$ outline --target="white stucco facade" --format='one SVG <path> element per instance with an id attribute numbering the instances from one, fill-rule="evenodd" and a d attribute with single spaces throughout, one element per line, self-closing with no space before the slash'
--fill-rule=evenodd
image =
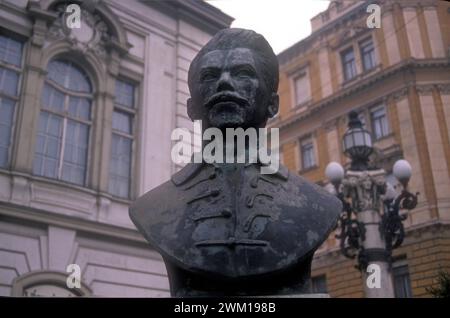
<path id="1" fill-rule="evenodd" d="M 0 169 L 0 296 L 32 294 L 41 295 L 83 295 L 131 297 L 169 297 L 169 287 L 164 264 L 159 254 L 149 248 L 128 217 L 128 206 L 132 200 L 167 180 L 177 168 L 170 159 L 172 130 L 177 127 L 186 127 L 192 130 L 192 124 L 186 115 L 186 100 L 189 96 L 187 81 L 187 73 L 190 62 L 196 53 L 216 31 L 229 26 L 232 19 L 206 3 L 191 1 L 140 1 L 134 0 L 84 1 L 91 16 L 107 25 L 108 40 L 86 49 L 79 41 L 70 41 L 71 35 L 53 32 L 58 16 L 55 7 L 57 1 L 5 1 L 0 1 L 0 34 L 19 39 L 23 45 L 18 98 L 15 105 L 8 164 Z M 56 57 L 67 57 L 83 68 L 92 81 L 93 90 L 92 109 L 93 115 L 87 162 L 86 183 L 81 186 L 33 174 L 33 163 L 41 97 L 48 62 Z M 136 84 L 136 106 L 134 112 L 130 196 L 126 198 L 119 198 L 108 192 L 109 155 L 111 151 L 111 118 L 114 108 L 114 83 L 117 78 L 127 78 Z M 78 264 L 81 270 L 82 289 L 76 291 L 65 289 L 65 279 L 67 264 Z"/>

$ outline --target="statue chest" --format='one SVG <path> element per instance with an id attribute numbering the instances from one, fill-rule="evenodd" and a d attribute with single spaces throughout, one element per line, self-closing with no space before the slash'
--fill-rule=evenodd
<path id="1" fill-rule="evenodd" d="M 295 191 L 287 181 L 273 176 L 261 175 L 255 167 L 235 166 L 230 165 L 226 170 L 211 167 L 206 169 L 181 188 L 183 205 L 177 208 L 177 221 L 172 228 L 176 239 L 170 249 L 176 254 L 196 268 L 214 269 L 229 276 L 239 276 L 253 272 L 262 273 L 272 268 L 282 267 L 293 260 L 296 253 L 301 246 L 307 244 L 307 233 L 300 230 L 302 223 L 300 210 L 305 210 L 309 204 L 305 195 L 292 195 Z"/>
<path id="2" fill-rule="evenodd" d="M 312 255 L 313 251 L 321 244 L 333 227 L 340 210 L 339 201 L 318 187 L 295 175 L 291 175 L 284 169 L 270 175 L 260 174 L 260 165 L 227 165 L 221 166 L 206 164 L 200 166 L 191 166 L 183 169 L 168 182 L 145 194 L 130 209 L 130 217 L 154 248 L 161 253 L 166 262 L 190 272 L 203 273 L 212 273 L 218 277 L 237 278 L 262 275 L 294 267 Z"/>
<path id="3" fill-rule="evenodd" d="M 277 222 L 281 211 L 276 199 L 276 194 L 283 191 L 283 181 L 261 175 L 251 167 L 247 168 L 242 165 L 231 165 L 226 169 L 209 169 L 186 187 L 188 193 L 185 209 L 183 227 L 191 230 L 194 246 L 204 248 L 216 246 L 232 247 L 245 246 L 265 246 L 269 244 L 263 234 L 270 223 Z"/>

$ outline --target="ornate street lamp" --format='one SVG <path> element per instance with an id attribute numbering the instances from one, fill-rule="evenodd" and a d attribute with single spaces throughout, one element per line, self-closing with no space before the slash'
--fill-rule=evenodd
<path id="1" fill-rule="evenodd" d="M 364 273 L 364 284 L 367 297 L 394 297 L 393 285 L 391 276 L 392 250 L 402 244 L 404 236 L 404 228 L 402 222 L 407 217 L 399 213 L 401 209 L 412 210 L 417 204 L 417 194 L 412 194 L 406 189 L 412 172 L 410 164 L 405 160 L 399 160 L 394 164 L 393 173 L 403 187 L 399 196 L 393 186 L 386 182 L 386 172 L 382 169 L 369 166 L 369 156 L 374 150 L 370 133 L 363 128 L 356 112 L 350 112 L 348 128 L 343 138 L 343 151 L 351 160 L 350 168 L 345 172 L 340 163 L 330 162 L 326 168 L 325 174 L 334 187 L 336 195 L 343 202 L 343 211 L 339 220 L 340 232 L 337 236 L 340 240 L 340 247 L 343 255 L 349 258 L 358 258 L 358 269 Z M 370 273 L 366 271 L 372 263 L 380 272 L 381 288 L 371 288 L 366 282 Z"/>
<path id="2" fill-rule="evenodd" d="M 351 164 L 351 170 L 357 171 L 366 170 L 368 165 L 369 157 L 373 153 L 372 139 L 370 134 L 367 130 L 362 127 L 362 124 L 358 117 L 358 115 L 355 111 L 351 111 L 349 115 L 348 129 L 343 137 L 343 149 L 345 154 L 352 159 Z"/>

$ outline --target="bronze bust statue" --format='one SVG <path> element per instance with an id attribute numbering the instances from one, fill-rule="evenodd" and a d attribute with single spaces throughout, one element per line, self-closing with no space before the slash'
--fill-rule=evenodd
<path id="1" fill-rule="evenodd" d="M 309 293 L 310 268 L 314 252 L 322 244 L 334 227 L 341 209 L 340 201 L 320 187 L 289 171 L 282 165 L 274 174 L 261 174 L 260 169 L 263 163 L 190 163 L 178 172 L 168 181 L 137 199 L 130 209 L 130 217 L 138 229 L 155 249 L 161 253 L 167 268 L 172 296 L 286 295 L 290 294 Z M 217 33 L 199 52 L 192 62 L 189 71 L 188 80 L 191 97 L 188 101 L 188 114 L 191 120 L 202 120 L 202 130 L 213 127 L 223 130 L 227 128 L 258 128 L 265 127 L 267 120 L 278 112 L 278 60 L 264 37 L 250 30 L 238 29 L 226 29 Z"/>

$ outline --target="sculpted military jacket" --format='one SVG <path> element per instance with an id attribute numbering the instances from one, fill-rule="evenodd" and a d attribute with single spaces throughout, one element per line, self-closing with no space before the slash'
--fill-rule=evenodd
<path id="1" fill-rule="evenodd" d="M 310 257 L 325 239 L 334 227 L 341 209 L 340 201 L 318 186 L 299 176 L 290 173 L 282 165 L 276 174 L 260 174 L 260 164 L 188 164 L 188 165 L 173 176 L 169 181 L 140 197 L 130 208 L 130 217 L 139 230 L 156 250 L 160 252 L 166 262 L 187 271 L 210 274 L 228 279 L 264 275 L 287 269 L 303 261 L 306 256 Z"/>

